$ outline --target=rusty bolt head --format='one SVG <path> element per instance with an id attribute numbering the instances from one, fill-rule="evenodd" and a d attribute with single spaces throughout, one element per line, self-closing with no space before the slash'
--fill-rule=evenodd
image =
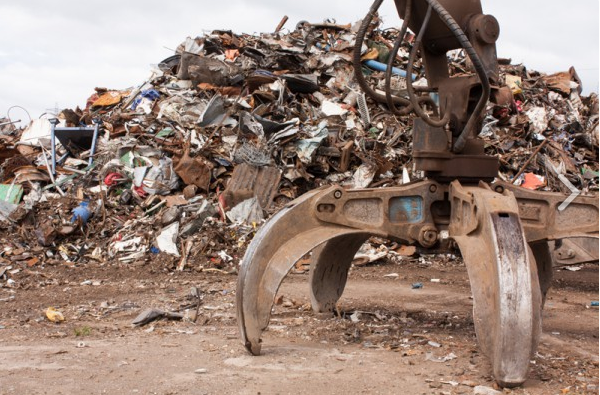
<path id="1" fill-rule="evenodd" d="M 436 243 L 437 239 L 438 233 L 436 229 L 432 227 L 427 226 L 423 228 L 422 227 L 419 237 L 419 241 L 422 246 L 427 247 L 431 247 Z"/>
<path id="2" fill-rule="evenodd" d="M 494 188 L 496 192 L 501 194 L 502 193 L 504 192 L 504 187 L 500 185 L 496 185 L 498 186 L 494 186 L 496 187 Z"/>
<path id="3" fill-rule="evenodd" d="M 500 32 L 500 28 L 497 19 L 491 15 L 483 15 L 481 14 L 474 17 L 471 21 L 471 29 L 475 32 L 476 36 L 482 43 L 487 44 L 493 44 L 497 41 Z"/>
<path id="4" fill-rule="evenodd" d="M 437 190 L 437 185 L 433 184 L 429 186 L 429 190 L 431 193 L 435 193 Z"/>
<path id="5" fill-rule="evenodd" d="M 437 238 L 437 232 L 432 230 L 429 230 L 424 233 L 424 239 L 430 242 L 432 242 L 436 240 Z"/>
<path id="6" fill-rule="evenodd" d="M 334 194 L 334 198 L 339 199 L 342 197 L 342 192 L 339 190 L 335 190 L 333 196 Z"/>

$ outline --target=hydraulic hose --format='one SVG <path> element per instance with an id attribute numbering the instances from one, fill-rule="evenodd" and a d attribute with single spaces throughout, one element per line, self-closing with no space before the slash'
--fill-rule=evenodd
<path id="1" fill-rule="evenodd" d="M 453 151 L 459 153 L 464 149 L 467 139 L 477 120 L 484 110 L 490 95 L 490 84 L 484 67 L 477 53 L 471 44 L 469 40 L 463 31 L 453 18 L 437 0 L 424 0 L 436 11 L 440 18 L 454 35 L 461 45 L 469 57 L 477 73 L 482 85 L 482 94 L 475 109 L 468 120 L 464 128 L 456 140 L 453 147 Z"/>
<path id="2" fill-rule="evenodd" d="M 418 99 L 414 92 L 414 89 L 412 84 L 412 80 L 407 79 L 407 90 L 410 101 L 416 114 L 428 124 L 435 127 L 441 127 L 448 123 L 449 117 L 449 112 L 446 112 L 442 118 L 437 120 L 431 119 L 425 112 L 418 103 Z M 408 70 L 412 70 L 416 55 L 421 43 L 422 38 L 428 26 L 431 15 L 432 7 L 429 5 L 423 23 L 411 50 L 407 67 Z"/>
<path id="3" fill-rule="evenodd" d="M 407 1 L 406 4 L 403 23 L 388 59 L 387 66 L 385 73 L 385 81 L 384 90 L 388 107 L 395 115 L 403 115 L 400 110 L 397 109 L 391 93 L 391 79 L 393 68 L 393 62 L 397 55 L 407 30 L 412 10 L 412 1 Z M 406 69 L 406 79 L 412 79 L 412 69 Z"/>
<path id="4" fill-rule="evenodd" d="M 383 0 L 375 0 L 372 5 L 369 11 L 362 22 L 356 37 L 354 50 L 353 53 L 353 65 L 357 82 L 362 90 L 370 97 L 374 100 L 379 103 L 387 104 L 387 100 L 386 95 L 379 94 L 372 89 L 367 82 L 362 72 L 361 55 L 361 51 L 363 43 L 370 25 L 377 11 L 383 2 Z M 398 115 L 407 115 L 413 109 L 410 101 L 406 99 L 398 97 L 392 97 L 392 99 L 394 106 L 389 108 L 396 110 L 393 112 Z M 400 110 L 397 110 L 396 104 L 404 107 Z"/>

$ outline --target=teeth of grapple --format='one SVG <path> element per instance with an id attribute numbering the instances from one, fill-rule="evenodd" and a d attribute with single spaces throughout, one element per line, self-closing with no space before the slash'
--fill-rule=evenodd
<path id="1" fill-rule="evenodd" d="M 360 234 L 353 234 L 332 239 L 327 242 L 322 244 L 313 250 L 312 254 L 309 283 L 310 283 L 311 301 L 313 310 L 317 312 L 322 312 L 333 311 L 337 302 L 341 296 L 345 287 L 349 270 L 353 259 L 356 253 L 368 237 Z"/>
<path id="2" fill-rule="evenodd" d="M 453 218 L 457 218 L 450 226 L 451 235 L 458 244 L 468 271 L 473 298 L 473 313 L 476 332 L 480 347 L 490 360 L 495 378 L 500 385 L 510 387 L 522 384 L 526 379 L 531 357 L 536 349 L 541 331 L 541 295 L 535 259 L 528 244 L 519 218 L 517 202 L 511 193 L 499 194 L 480 188 L 464 188 L 463 193 L 467 191 L 472 198 L 472 203 L 467 202 L 453 206 Z M 467 218 L 470 207 L 475 208 L 478 225 L 465 231 L 460 227 L 469 222 L 460 220 Z"/>
<path id="3" fill-rule="evenodd" d="M 368 236 L 363 231 L 321 222 L 315 218 L 312 212 L 314 202 L 322 192 L 327 194 L 328 190 L 321 190 L 305 194 L 282 210 L 263 225 L 252 241 L 243 259 L 238 279 L 237 296 L 237 318 L 244 345 L 252 354 L 259 355 L 261 347 L 261 334 L 268 324 L 274 298 L 283 279 L 298 260 L 319 245 L 332 240 L 333 245 L 348 245 L 354 248 L 360 240 L 365 240 Z M 345 284 L 345 273 L 342 269 L 343 280 L 334 280 L 325 275 L 324 281 L 341 285 Z M 343 255 L 344 260 L 331 260 L 341 268 L 348 264 L 347 253 Z M 324 257 L 332 257 L 332 253 L 327 253 L 318 259 L 322 262 Z M 325 251 L 331 249 L 326 244 Z M 331 296 L 325 300 L 332 301 Z"/>

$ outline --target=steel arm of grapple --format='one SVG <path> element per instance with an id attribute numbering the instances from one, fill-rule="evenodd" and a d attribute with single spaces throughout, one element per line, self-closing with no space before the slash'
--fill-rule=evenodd
<path id="1" fill-rule="evenodd" d="M 506 189 L 513 193 L 519 205 L 519 215 L 524 227 L 528 242 L 544 241 L 576 237 L 598 237 L 599 221 L 599 200 L 598 195 L 579 195 L 561 211 L 560 206 L 569 196 L 561 193 L 529 190 L 501 181 L 493 184 L 492 189 Z"/>
<path id="2" fill-rule="evenodd" d="M 541 301 L 548 287 L 551 276 L 551 264 L 546 240 L 579 236 L 598 237 L 598 199 L 593 197 L 579 197 L 573 202 L 574 208 L 560 211 L 557 206 L 567 197 L 563 194 L 531 192 L 503 183 L 464 186 L 456 181 L 447 186 L 426 180 L 397 187 L 381 189 L 347 190 L 334 186 L 313 191 L 292 202 L 262 226 L 250 245 L 242 262 L 238 281 L 237 300 L 238 323 L 245 347 L 255 355 L 260 353 L 262 332 L 267 327 L 274 299 L 281 282 L 297 260 L 313 250 L 310 280 L 312 304 L 315 310 L 331 310 L 343 292 L 350 264 L 357 249 L 371 234 L 431 248 L 440 238 L 441 231 L 447 231 L 450 238 L 456 241 L 465 259 L 474 296 L 474 316 L 477 333 L 483 350 L 491 359 L 496 379 L 504 385 L 518 385 L 526 376 L 529 356 L 535 349 L 540 330 Z M 515 336 L 522 340 L 511 341 Z"/>
<path id="3" fill-rule="evenodd" d="M 424 195 L 429 203 L 443 199 L 443 191 L 437 192 L 437 183 L 425 181 L 392 189 L 364 190 L 347 191 L 339 187 L 332 187 L 312 191 L 293 201 L 263 225 L 252 241 L 243 259 L 238 279 L 237 306 L 238 323 L 245 346 L 254 354 L 260 354 L 260 338 L 263 330 L 267 327 L 274 298 L 282 280 L 294 264 L 303 256 L 321 244 L 328 243 L 314 254 L 324 264 L 323 269 L 310 274 L 314 283 L 320 284 L 312 294 L 325 305 L 331 305 L 327 301 L 336 300 L 342 292 L 352 254 L 346 252 L 361 247 L 359 243 L 372 235 L 387 237 L 393 236 L 411 243 L 419 239 L 421 229 L 433 224 L 433 219 L 429 210 L 423 210 Z M 339 248 L 348 248 L 345 253 L 338 254 Z M 332 287 L 338 290 L 329 291 Z"/>

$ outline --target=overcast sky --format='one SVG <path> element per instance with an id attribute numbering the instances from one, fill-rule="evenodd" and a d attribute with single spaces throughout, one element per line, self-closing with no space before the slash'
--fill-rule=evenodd
<path id="1" fill-rule="evenodd" d="M 286 28 L 293 29 L 298 21 L 320 22 L 326 18 L 334 18 L 339 23 L 353 22 L 363 17 L 370 5 L 370 0 L 314 0 L 292 1 L 264 0 L 244 1 L 236 0 L 220 1 L 186 0 L 171 1 L 157 0 L 86 0 L 32 0 L 16 1 L 0 0 L 0 117 L 5 116 L 11 106 L 23 106 L 35 119 L 48 109 L 84 106 L 87 98 L 96 86 L 120 89 L 138 85 L 148 77 L 151 64 L 156 64 L 173 53 L 173 49 L 188 36 L 194 37 L 212 29 L 230 29 L 236 32 L 253 33 L 272 31 L 284 15 L 290 16 Z M 498 56 L 512 58 L 514 63 L 524 63 L 528 68 L 550 73 L 565 70 L 573 64 L 583 81 L 584 93 L 598 90 L 599 30 L 599 0 L 558 1 L 554 0 L 482 0 L 484 12 L 493 15 L 499 20 L 501 31 L 498 47 Z M 386 0 L 381 12 L 387 26 L 397 25 L 398 18 L 392 0 Z M 11 119 L 29 120 L 20 108 L 10 110 Z"/>

